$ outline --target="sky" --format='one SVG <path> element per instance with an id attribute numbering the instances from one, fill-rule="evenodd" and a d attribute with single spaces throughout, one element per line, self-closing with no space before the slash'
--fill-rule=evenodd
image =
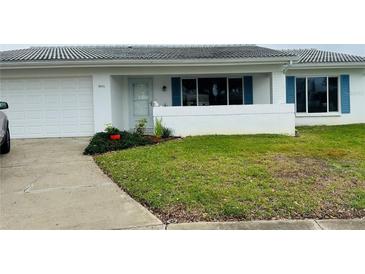
<path id="1" fill-rule="evenodd" d="M 314 48 L 331 51 L 356 55 L 365 56 L 365 44 L 258 44 L 258 45 L 275 49 L 283 49 L 310 48 Z M 32 46 L 55 46 L 58 44 L 4 44 L 0 44 L 0 50 L 6 50 L 19 49 L 26 48 Z"/>

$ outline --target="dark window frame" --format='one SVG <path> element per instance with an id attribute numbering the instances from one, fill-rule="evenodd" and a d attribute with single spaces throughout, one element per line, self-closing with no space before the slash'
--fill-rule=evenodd
<path id="1" fill-rule="evenodd" d="M 230 93 L 229 80 L 232 79 L 240 79 L 242 84 L 241 88 L 242 90 L 242 103 L 239 105 L 244 105 L 244 86 L 243 75 L 242 77 L 234 76 L 214 76 L 192 77 L 186 76 L 188 77 L 181 77 L 180 82 L 181 80 L 181 91 L 180 89 L 181 97 L 181 106 L 186 106 L 188 105 L 184 105 L 183 95 L 183 80 L 195 80 L 196 82 L 196 96 L 197 100 L 196 101 L 196 105 L 191 105 L 194 106 L 202 106 L 200 105 L 199 104 L 199 78 L 202 79 L 215 79 L 222 78 L 226 79 L 226 83 L 227 87 L 226 86 L 227 100 L 227 104 L 220 106 L 238 105 L 240 104 L 230 104 Z M 215 105 L 211 105 L 209 106 L 213 106 Z"/>
<path id="2" fill-rule="evenodd" d="M 197 106 L 198 104 L 198 83 L 196 78 L 182 78 L 181 81 L 181 106 L 188 106 L 190 105 L 184 105 L 184 90 L 183 81 L 186 80 L 190 80 L 195 81 L 195 90 L 196 94 L 195 95 L 195 101 Z M 190 106 L 195 106 L 196 105 L 192 105 Z"/>
<path id="3" fill-rule="evenodd" d="M 295 87 L 295 112 L 298 114 L 311 116 L 312 115 L 317 115 L 321 114 L 324 115 L 335 114 L 339 114 L 341 110 L 340 111 L 341 106 L 340 85 L 340 76 L 338 75 L 312 75 L 308 76 L 296 76 Z M 326 92 L 327 108 L 326 112 L 309 112 L 308 83 L 308 79 L 310 79 L 311 78 L 326 78 Z M 298 112 L 297 109 L 298 107 L 297 102 L 297 81 L 298 77 L 300 79 L 305 79 L 305 93 L 306 111 L 304 112 Z M 329 78 L 337 78 L 337 110 L 331 111 L 330 108 L 330 104 L 329 99 L 330 101 L 329 90 Z"/>

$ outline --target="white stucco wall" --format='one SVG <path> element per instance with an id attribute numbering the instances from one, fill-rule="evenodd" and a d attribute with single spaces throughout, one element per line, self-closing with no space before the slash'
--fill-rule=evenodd
<path id="1" fill-rule="evenodd" d="M 111 80 L 111 99 L 112 121 L 112 125 L 120 129 L 125 129 L 129 126 L 127 125 L 126 124 L 125 118 L 126 112 L 125 106 L 123 103 L 125 99 L 124 88 L 123 90 L 124 78 L 122 77 L 112 77 Z"/>
<path id="2" fill-rule="evenodd" d="M 306 70 L 289 70 L 286 75 L 299 76 L 339 76 L 342 74 L 350 74 L 350 105 L 351 109 L 349 114 L 342 114 L 341 111 L 336 115 L 328 114 L 311 114 L 307 115 L 303 114 L 296 114 L 296 126 L 313 125 L 335 125 L 359 123 L 365 123 L 365 69 L 308 69 Z M 339 101 L 340 107 L 341 105 L 341 101 Z"/>
<path id="3" fill-rule="evenodd" d="M 111 92 L 111 78 L 109 74 L 105 74 L 99 73 L 101 74 L 93 74 L 93 98 L 94 116 L 95 132 L 104 131 L 106 124 L 112 123 L 112 115 Z"/>
<path id="4" fill-rule="evenodd" d="M 295 126 L 294 105 L 285 104 L 277 105 L 268 105 L 241 105 L 227 106 L 173 107 L 154 107 L 153 112 L 154 118 L 162 118 L 162 121 L 165 126 L 172 129 L 174 135 L 179 136 L 209 135 L 220 134 L 276 134 L 295 135 Z"/>
<path id="5" fill-rule="evenodd" d="M 254 75 L 253 76 L 253 104 L 270 104 L 270 91 L 271 93 L 270 86 L 270 75 L 268 74 L 256 74 Z"/>
<path id="6" fill-rule="evenodd" d="M 271 103 L 274 104 L 285 104 L 286 102 L 286 77 L 282 70 L 278 70 L 280 71 L 273 71 L 271 74 Z"/>
<path id="7" fill-rule="evenodd" d="M 172 104 L 171 89 L 171 77 L 169 76 L 153 76 L 153 100 L 158 103 L 159 106 L 171 106 Z M 163 86 L 165 86 L 167 91 L 163 91 Z"/>

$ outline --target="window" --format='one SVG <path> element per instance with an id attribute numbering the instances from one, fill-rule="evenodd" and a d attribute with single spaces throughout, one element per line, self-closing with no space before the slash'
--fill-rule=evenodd
<path id="1" fill-rule="evenodd" d="M 232 78 L 230 79 L 229 80 L 229 104 L 232 105 L 236 105 L 243 104 L 243 97 L 242 82 L 242 78 Z"/>
<path id="2" fill-rule="evenodd" d="M 182 82 L 182 90 L 183 106 L 196 106 L 197 104 L 197 94 L 196 83 L 196 79 L 183 79 Z"/>
<path id="3" fill-rule="evenodd" d="M 243 94 L 243 78 L 235 78 L 219 77 L 217 78 L 205 78 L 183 79 L 182 80 L 181 90 L 182 94 L 182 106 L 192 106 L 229 105 L 238 105 L 244 103 Z"/>
<path id="4" fill-rule="evenodd" d="M 306 78 L 297 78 L 296 81 L 296 96 L 297 108 L 297 112 L 306 112 Z"/>
<path id="5" fill-rule="evenodd" d="M 328 78 L 329 92 L 329 110 L 330 112 L 333 111 L 337 112 L 339 110 L 338 107 L 338 78 L 336 77 L 330 77 Z"/>
<path id="6" fill-rule="evenodd" d="M 327 78 L 325 77 L 318 77 L 314 78 L 308 78 L 307 82 L 308 88 L 308 112 L 310 113 L 314 113 L 327 112 Z"/>
<path id="7" fill-rule="evenodd" d="M 297 77 L 296 80 L 296 111 L 299 113 L 319 113 L 336 112 L 339 110 L 338 87 L 338 77 Z"/>
<path id="8" fill-rule="evenodd" d="M 199 78 L 198 81 L 199 106 L 220 105 L 227 105 L 227 79 L 225 78 Z"/>

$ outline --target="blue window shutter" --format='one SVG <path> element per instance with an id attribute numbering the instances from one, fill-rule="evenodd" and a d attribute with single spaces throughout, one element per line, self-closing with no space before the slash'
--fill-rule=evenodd
<path id="1" fill-rule="evenodd" d="M 341 107 L 342 113 L 350 113 L 350 82 L 349 75 L 341 75 L 340 77 L 341 95 Z"/>
<path id="2" fill-rule="evenodd" d="M 244 104 L 253 104 L 253 83 L 252 76 L 244 76 Z"/>
<path id="3" fill-rule="evenodd" d="M 294 104 L 295 102 L 295 77 L 293 76 L 287 76 L 286 79 L 286 103 L 289 104 Z"/>
<path id="4" fill-rule="evenodd" d="M 181 106 L 181 79 L 178 77 L 173 77 L 171 78 L 172 96 L 172 106 Z"/>

